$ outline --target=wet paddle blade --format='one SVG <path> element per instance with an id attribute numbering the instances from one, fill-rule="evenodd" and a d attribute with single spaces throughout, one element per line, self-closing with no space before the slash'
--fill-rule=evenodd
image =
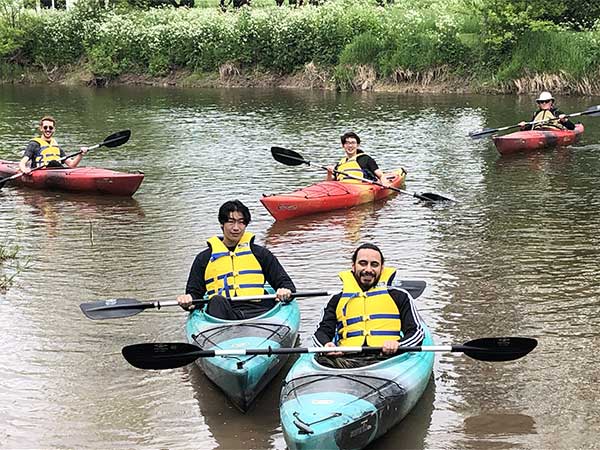
<path id="1" fill-rule="evenodd" d="M 486 128 L 479 131 L 471 132 L 469 133 L 469 137 L 473 139 L 478 139 L 489 136 L 490 135 L 499 131 L 500 131 L 499 128 Z"/>
<path id="2" fill-rule="evenodd" d="M 201 350 L 195 345 L 184 343 L 144 343 L 126 346 L 122 349 L 122 353 L 127 362 L 136 368 L 156 370 L 170 369 L 184 366 L 189 364 L 196 360 Z"/>
<path id="3" fill-rule="evenodd" d="M 426 192 L 427 193 L 421 193 L 418 198 L 423 201 L 438 202 L 451 202 L 458 203 L 458 201 L 449 197 L 445 197 L 445 196 L 439 194 Z"/>
<path id="4" fill-rule="evenodd" d="M 303 157 L 298 153 L 292 150 L 280 147 L 273 146 L 275 147 L 271 147 L 271 152 L 274 159 L 279 162 L 285 165 L 292 166 L 296 166 L 304 164 L 310 165 L 310 162 L 303 159 Z"/>
<path id="5" fill-rule="evenodd" d="M 138 314 L 149 307 L 154 307 L 153 303 L 147 304 L 142 303 L 135 299 L 121 298 L 112 299 L 82 303 L 80 307 L 84 315 L 90 319 L 95 320 L 130 317 Z"/>
<path id="6" fill-rule="evenodd" d="M 107 137 L 99 146 L 105 146 L 111 148 L 116 147 L 122 145 L 128 141 L 131 135 L 131 130 L 124 130 L 115 133 Z"/>
<path id="7" fill-rule="evenodd" d="M 530 353 L 537 345 L 537 340 L 531 338 L 517 337 L 498 337 L 494 338 L 481 338 L 470 341 L 461 346 L 454 346 L 452 351 L 461 351 L 471 358 L 483 361 L 510 361 L 518 359 Z"/>

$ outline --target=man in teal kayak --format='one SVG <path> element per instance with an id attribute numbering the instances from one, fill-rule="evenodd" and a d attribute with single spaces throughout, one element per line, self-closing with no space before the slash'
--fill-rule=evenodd
<path id="1" fill-rule="evenodd" d="M 254 243 L 254 235 L 245 230 L 252 218 L 249 210 L 240 200 L 226 201 L 219 209 L 218 218 L 224 236 L 213 236 L 207 242 L 208 248 L 197 255 L 192 265 L 186 287 L 186 294 L 177 297 L 178 305 L 187 310 L 193 310 L 192 299 L 201 299 L 206 296 L 210 298 L 206 312 L 211 316 L 229 320 L 238 320 L 252 318 L 264 313 L 275 306 L 275 300 L 263 300 L 259 302 L 243 301 L 231 302 L 229 298 L 243 296 L 263 295 L 265 283 L 276 289 L 277 301 L 289 301 L 295 289 L 294 283 L 276 258 L 268 249 Z"/>
<path id="2" fill-rule="evenodd" d="M 338 346 L 359 346 L 382 347 L 382 353 L 378 355 L 349 357 L 340 352 L 331 352 L 317 357 L 318 363 L 337 368 L 350 368 L 368 365 L 394 355 L 400 346 L 409 346 L 420 345 L 424 337 L 424 332 L 419 315 L 408 292 L 392 287 L 396 269 L 385 267 L 382 251 L 375 245 L 366 243 L 359 246 L 353 253 L 351 270 L 342 272 L 339 275 L 343 283 L 343 290 L 331 298 L 324 309 L 321 320 L 315 333 L 313 339 L 317 346 L 333 347 Z"/>
<path id="3" fill-rule="evenodd" d="M 50 116 L 45 116 L 40 120 L 39 125 L 40 136 L 32 139 L 28 144 L 19 163 L 19 168 L 22 173 L 26 175 L 30 173 L 32 169 L 40 166 L 55 167 L 59 168 L 64 167 L 63 163 L 70 168 L 75 168 L 80 162 L 83 156 L 88 151 L 87 147 L 80 147 L 81 153 L 70 159 L 62 160 L 66 155 L 62 148 L 60 148 L 54 137 L 56 129 L 56 122 L 54 118 Z"/>
<path id="4" fill-rule="evenodd" d="M 373 181 L 377 181 L 386 186 L 390 183 L 385 179 L 382 171 L 374 159 L 359 149 L 361 139 L 355 132 L 346 132 L 341 137 L 342 148 L 344 149 L 345 155 L 335 166 L 328 167 L 328 180 L 335 180 L 347 183 L 358 183 L 362 182 L 358 178 L 363 178 Z"/>
<path id="5" fill-rule="evenodd" d="M 546 91 L 542 91 L 536 101 L 538 106 L 538 110 L 534 112 L 531 122 L 543 122 L 545 123 L 533 124 L 522 121 L 518 124 L 524 132 L 526 130 L 547 129 L 560 129 L 575 130 L 575 124 L 569 120 L 567 116 L 560 111 L 555 106 L 555 100 L 550 92 Z"/>

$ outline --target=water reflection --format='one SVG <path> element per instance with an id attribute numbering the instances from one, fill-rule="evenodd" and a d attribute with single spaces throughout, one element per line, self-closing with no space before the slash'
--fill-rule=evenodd
<path id="1" fill-rule="evenodd" d="M 465 440 L 461 443 L 465 449 L 476 449 L 484 447 L 488 449 L 515 449 L 522 448 L 524 435 L 534 440 L 537 433 L 535 420 L 531 416 L 524 414 L 517 414 L 486 413 L 465 418 L 463 425 L 463 431 L 465 435 Z"/>

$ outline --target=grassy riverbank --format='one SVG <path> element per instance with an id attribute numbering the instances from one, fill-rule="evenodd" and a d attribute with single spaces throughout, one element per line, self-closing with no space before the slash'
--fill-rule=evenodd
<path id="1" fill-rule="evenodd" d="M 523 19 L 520 24 L 486 0 L 398 0 L 392 5 L 381 7 L 371 0 L 331 0 L 318 7 L 306 6 L 301 8 L 279 7 L 261 2 L 260 6 L 224 12 L 215 7 L 140 10 L 99 8 L 85 4 L 69 11 L 44 11 L 40 13 L 21 10 L 9 20 L 4 14 L 0 27 L 0 78 L 5 81 L 79 83 L 102 85 L 109 83 L 142 83 L 189 86 L 283 86 L 348 90 L 371 90 L 481 92 L 536 92 L 543 88 L 569 94 L 600 95 L 600 24 L 578 29 L 540 19 Z"/>

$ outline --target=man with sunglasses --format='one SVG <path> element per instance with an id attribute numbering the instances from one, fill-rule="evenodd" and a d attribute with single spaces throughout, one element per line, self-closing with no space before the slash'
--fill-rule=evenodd
<path id="1" fill-rule="evenodd" d="M 544 122 L 546 123 L 530 124 L 524 121 L 520 122 L 519 125 L 523 131 L 527 130 L 552 129 L 562 129 L 575 130 L 575 124 L 568 119 L 568 117 L 557 109 L 554 104 L 555 99 L 552 97 L 551 93 L 547 91 L 543 91 L 536 100 L 539 109 L 533 115 L 531 122 Z"/>
<path id="2" fill-rule="evenodd" d="M 26 175 L 30 173 L 32 169 L 40 166 L 61 168 L 65 167 L 64 164 L 70 168 L 75 168 L 80 162 L 83 156 L 88 151 L 87 147 L 80 147 L 81 153 L 74 157 L 64 160 L 63 159 L 66 155 L 64 151 L 60 148 L 57 142 L 53 137 L 56 129 L 56 122 L 54 118 L 50 116 L 46 116 L 41 119 L 39 124 L 40 136 L 34 138 L 29 142 L 19 163 L 19 168 L 22 173 Z"/>
<path id="3" fill-rule="evenodd" d="M 266 248 L 254 243 L 254 235 L 246 231 L 246 227 L 250 223 L 251 217 L 249 209 L 239 200 L 226 201 L 219 209 L 218 218 L 223 235 L 210 237 L 207 242 L 209 247 L 197 255 L 192 265 L 186 287 L 186 294 L 176 297 L 181 308 L 188 310 L 193 309 L 192 299 L 202 299 L 205 295 L 210 298 L 206 311 L 211 316 L 228 320 L 240 320 L 255 317 L 266 312 L 275 306 L 275 300 L 263 300 L 258 302 L 244 301 L 230 302 L 228 298 L 243 296 L 263 295 L 265 282 L 276 290 L 277 301 L 289 301 L 295 289 L 293 282 L 275 256 Z"/>

